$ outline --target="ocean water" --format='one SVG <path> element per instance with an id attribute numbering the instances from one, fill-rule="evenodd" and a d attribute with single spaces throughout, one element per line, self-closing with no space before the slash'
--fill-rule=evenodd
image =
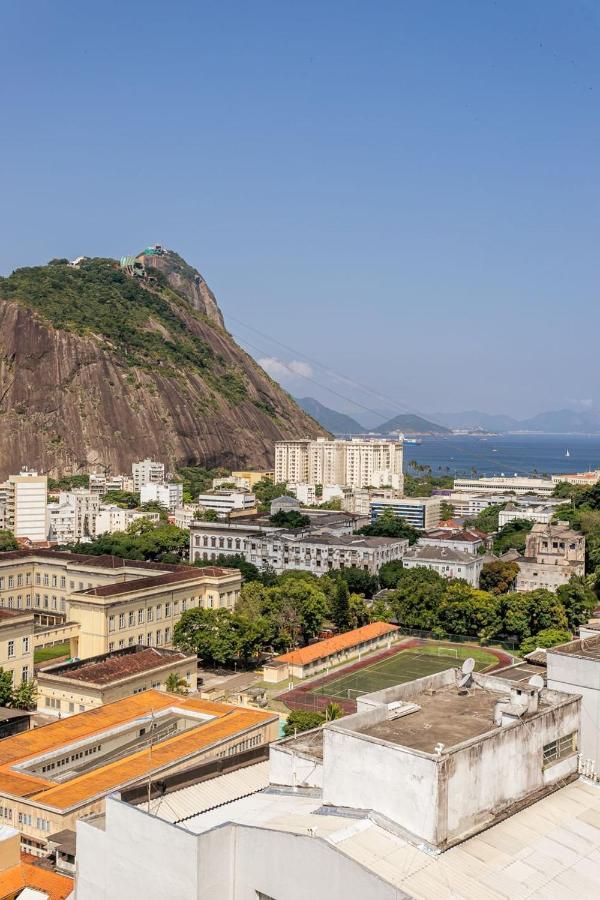
<path id="1" fill-rule="evenodd" d="M 477 476 L 486 475 L 536 475 L 585 471 L 600 467 L 600 435 L 502 435 L 485 437 L 484 436 L 423 436 L 420 445 L 404 444 L 404 470 L 411 473 L 408 463 L 415 459 L 419 464 L 431 466 L 433 474 L 447 474 L 472 477 L 475 471 Z"/>

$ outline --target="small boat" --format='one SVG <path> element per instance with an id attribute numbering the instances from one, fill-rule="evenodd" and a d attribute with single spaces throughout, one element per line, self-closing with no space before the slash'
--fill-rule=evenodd
<path id="1" fill-rule="evenodd" d="M 570 453 L 569 449 L 567 449 L 565 455 L 565 457 L 570 457 Z"/>

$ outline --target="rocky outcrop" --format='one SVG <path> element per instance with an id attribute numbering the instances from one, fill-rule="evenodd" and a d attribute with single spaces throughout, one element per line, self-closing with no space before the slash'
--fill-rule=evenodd
<path id="1" fill-rule="evenodd" d="M 193 308 L 221 327 L 225 327 L 222 313 L 219 307 L 215 296 L 200 273 L 188 264 L 177 254 L 172 251 L 161 249 L 160 254 L 152 250 L 143 252 L 137 257 L 147 269 L 155 268 L 162 272 L 166 277 L 171 287 L 179 294 L 185 297 Z"/>
<path id="2" fill-rule="evenodd" d="M 214 296 L 203 280 L 192 287 L 190 297 L 179 282 L 178 289 L 190 304 L 189 313 L 180 301 L 171 307 L 190 335 L 206 344 L 209 366 L 183 365 L 176 370 L 157 353 L 152 365 L 132 365 L 93 327 L 82 331 L 53 326 L 39 301 L 27 301 L 27 280 L 21 277 L 16 297 L 0 282 L 0 479 L 27 464 L 54 475 L 69 474 L 100 465 L 113 472 L 129 471 L 132 461 L 149 455 L 168 464 L 237 467 L 265 467 L 272 464 L 274 440 L 322 434 L 323 430 L 246 354 L 221 325 L 222 317 Z M 165 325 L 149 316 L 147 329 L 174 343 L 178 337 Z M 174 289 L 183 272 L 164 272 Z"/>

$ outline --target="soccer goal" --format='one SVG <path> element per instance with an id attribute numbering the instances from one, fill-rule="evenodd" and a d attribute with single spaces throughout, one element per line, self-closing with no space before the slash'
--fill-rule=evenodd
<path id="1" fill-rule="evenodd" d="M 459 652 L 457 648 L 441 647 L 437 647 L 437 656 L 452 657 L 458 659 L 459 657 Z"/>

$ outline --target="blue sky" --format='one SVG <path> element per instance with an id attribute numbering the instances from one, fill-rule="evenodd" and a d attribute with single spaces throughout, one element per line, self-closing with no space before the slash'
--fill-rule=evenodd
<path id="1" fill-rule="evenodd" d="M 57 256 L 123 255 L 155 241 L 176 249 L 201 271 L 217 295 L 230 329 L 291 391 L 358 414 L 479 408 L 522 415 L 564 406 L 600 404 L 597 350 L 600 319 L 600 6 L 593 0 L 329 2 L 106 2 L 99 4 L 31 0 L 0 4 L 1 193 L 3 210 L 0 273 Z"/>

